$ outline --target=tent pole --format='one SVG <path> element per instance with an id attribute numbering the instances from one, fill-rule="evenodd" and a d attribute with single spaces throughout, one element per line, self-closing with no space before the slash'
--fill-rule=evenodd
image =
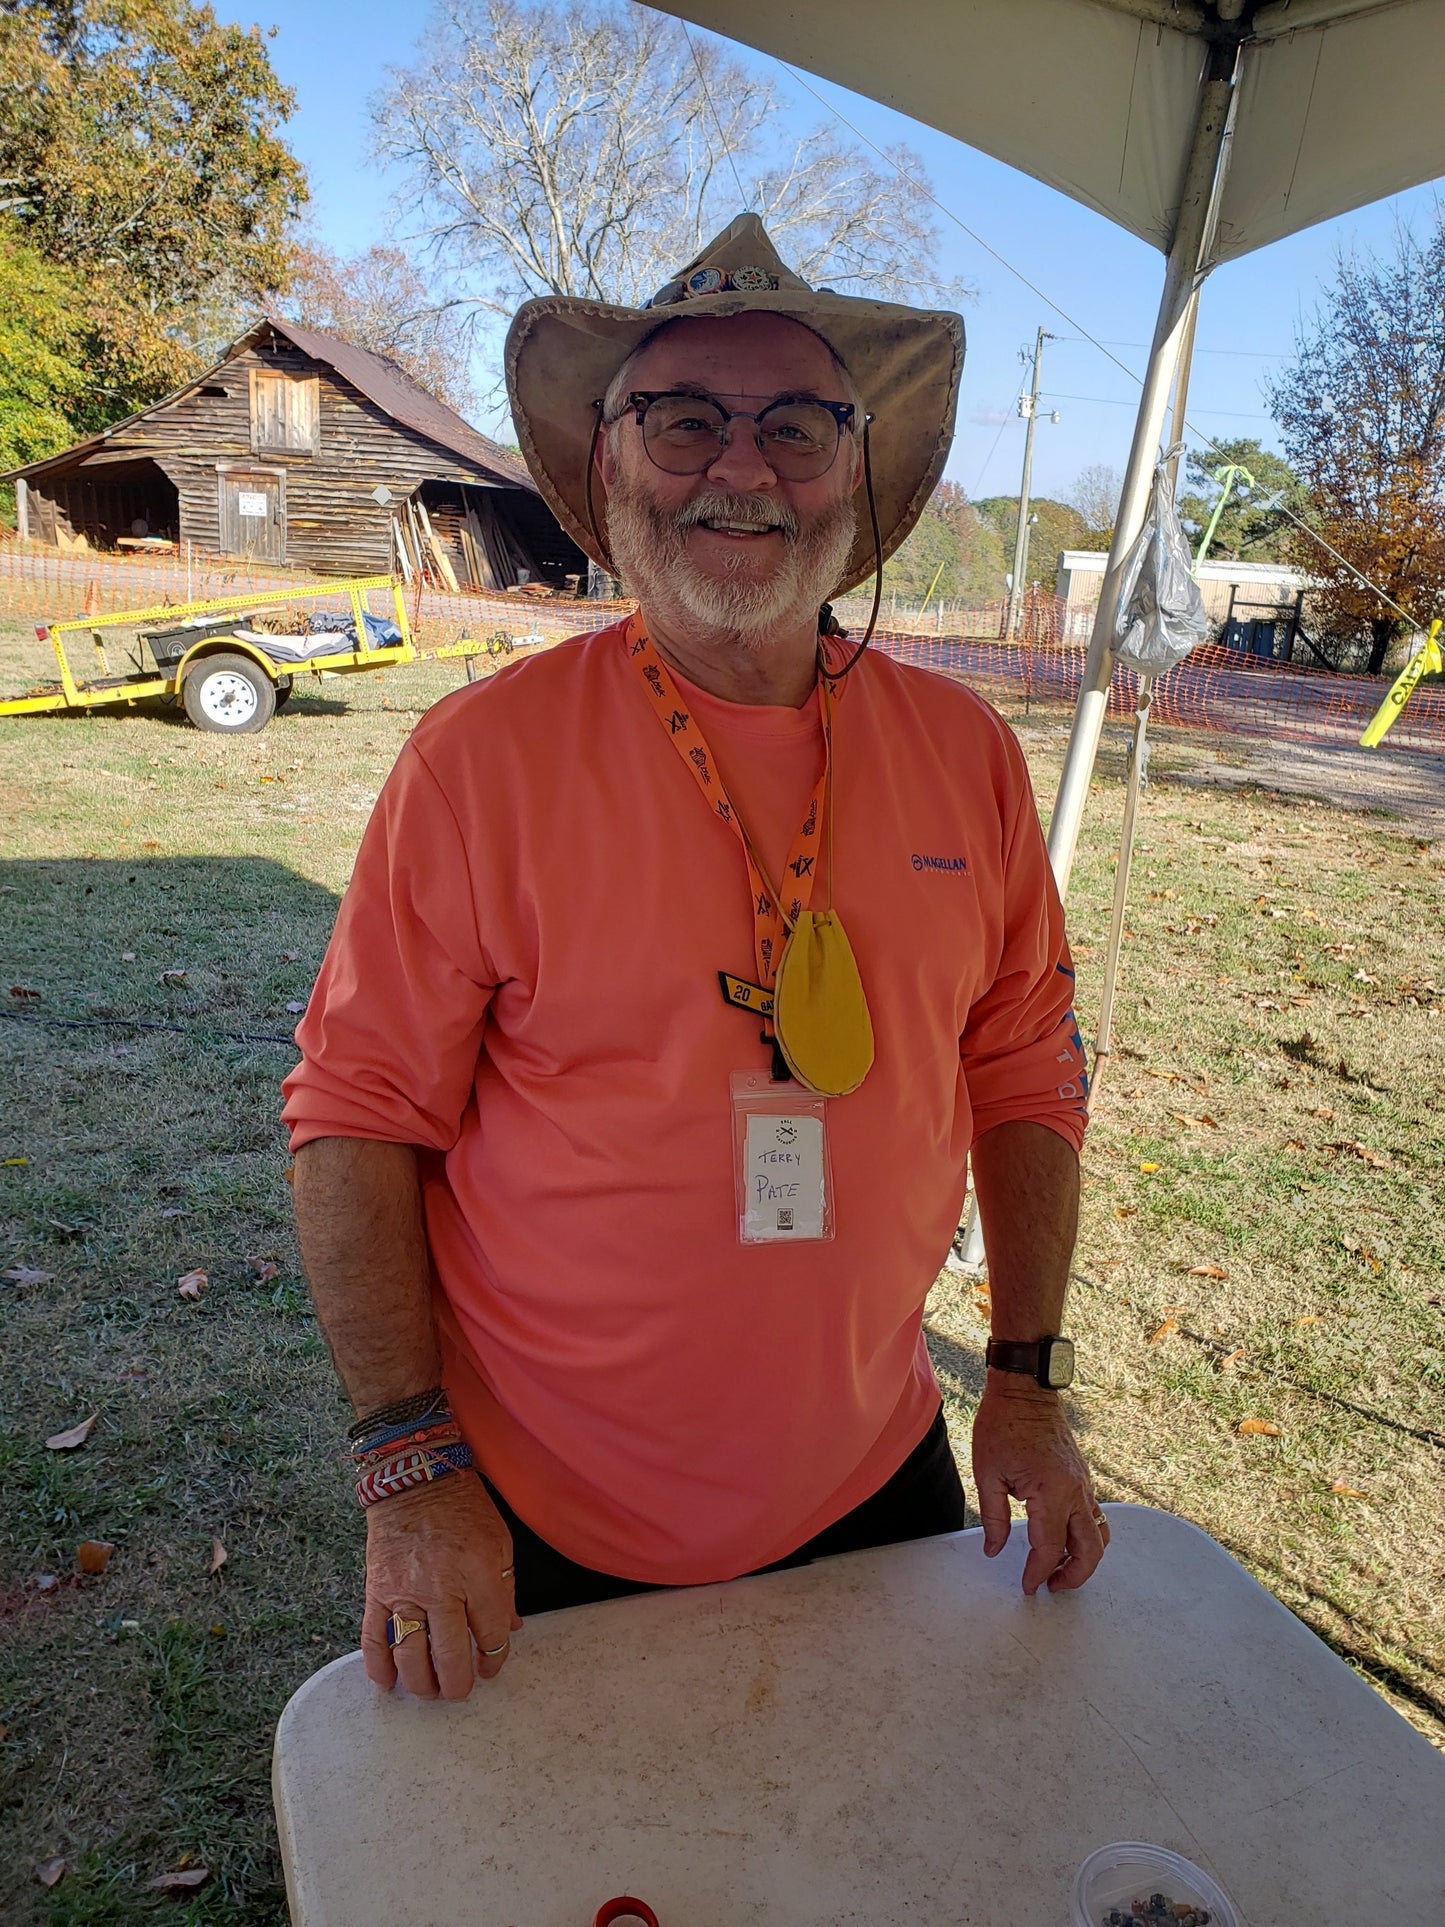
<path id="1" fill-rule="evenodd" d="M 1230 70 L 1204 81 L 1173 240 L 1167 258 L 1163 289 L 1111 546 L 1049 832 L 1049 856 L 1061 895 L 1067 893 L 1082 817 L 1107 706 L 1112 664 L 1111 631 L 1123 560 L 1143 524 L 1169 397 L 1192 299 L 1208 268 L 1211 217 L 1227 162 L 1226 138 L 1232 105 L 1234 48 L 1216 50 Z"/>

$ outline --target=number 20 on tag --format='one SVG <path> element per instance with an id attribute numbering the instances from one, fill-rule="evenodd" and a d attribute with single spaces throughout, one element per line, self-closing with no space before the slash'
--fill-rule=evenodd
<path id="1" fill-rule="evenodd" d="M 828 1148 L 826 1099 L 802 1090 L 795 1082 L 776 1083 L 763 1071 L 734 1072 L 731 1081 L 735 1176 L 739 1240 L 746 1245 L 828 1241 L 834 1237 L 832 1186 Z"/>

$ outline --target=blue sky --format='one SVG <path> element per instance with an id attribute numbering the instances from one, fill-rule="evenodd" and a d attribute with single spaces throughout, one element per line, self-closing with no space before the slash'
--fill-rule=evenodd
<path id="1" fill-rule="evenodd" d="M 940 262 L 978 290 L 964 310 L 969 342 L 956 440 L 947 472 L 976 496 L 1017 492 L 1024 426 L 1013 411 L 1023 373 L 1017 354 L 1041 324 L 1064 338 L 1046 345 L 1043 388 L 1061 423 L 1042 422 L 1035 440 L 1035 492 L 1058 495 L 1091 462 L 1123 467 L 1133 420 L 1134 383 L 951 222 L 940 220 Z M 940 201 L 1132 368 L 1142 369 L 1158 297 L 1163 259 L 1156 251 L 1050 188 L 896 113 L 823 81 L 817 89 L 880 146 L 903 139 L 921 155 Z M 390 182 L 368 163 L 369 102 L 391 67 L 409 62 L 426 10 L 385 0 L 272 0 L 261 9 L 225 6 L 217 12 L 277 30 L 270 44 L 274 66 L 299 99 L 286 134 L 312 180 L 312 223 L 319 238 L 343 253 L 360 249 L 390 232 Z M 1434 217 L 1437 190 L 1432 185 L 1307 231 L 1218 270 L 1204 288 L 1189 411 L 1192 423 L 1215 438 L 1253 435 L 1277 445 L 1260 387 L 1290 354 L 1296 321 L 1310 311 L 1341 247 L 1389 247 L 1398 218 L 1423 229 Z M 741 57 L 770 68 L 802 125 L 815 124 L 824 113 L 777 65 L 749 53 Z"/>

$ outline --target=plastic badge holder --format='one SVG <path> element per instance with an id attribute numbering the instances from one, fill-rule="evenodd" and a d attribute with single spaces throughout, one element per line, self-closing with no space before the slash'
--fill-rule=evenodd
<path id="1" fill-rule="evenodd" d="M 1214 1880 L 1198 1866 L 1165 1847 L 1139 1842 L 1116 1842 L 1100 1847 L 1088 1856 L 1078 1870 L 1074 1886 L 1071 1921 L 1073 1927 L 1098 1927 L 1114 1908 L 1128 1916 L 1133 1900 L 1147 1901 L 1154 1893 L 1163 1893 L 1172 1904 L 1164 1916 L 1151 1917 L 1175 1927 L 1174 1905 L 1186 1905 L 1209 1913 L 1209 1927 L 1240 1927 L 1235 1909 Z"/>

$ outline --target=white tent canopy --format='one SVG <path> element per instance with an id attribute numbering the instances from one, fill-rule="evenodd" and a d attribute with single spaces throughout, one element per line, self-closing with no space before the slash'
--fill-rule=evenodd
<path id="1" fill-rule="evenodd" d="M 1119 563 L 1140 527 L 1190 306 L 1211 266 L 1445 172 L 1445 0 L 892 0 L 687 0 L 666 10 L 874 98 L 1035 176 L 1158 246 L 1166 255 L 1165 281 L 1100 607 L 1050 834 L 1050 850 L 1061 888 L 1066 887 L 1106 705 L 1111 661 L 1108 630 Z"/>

